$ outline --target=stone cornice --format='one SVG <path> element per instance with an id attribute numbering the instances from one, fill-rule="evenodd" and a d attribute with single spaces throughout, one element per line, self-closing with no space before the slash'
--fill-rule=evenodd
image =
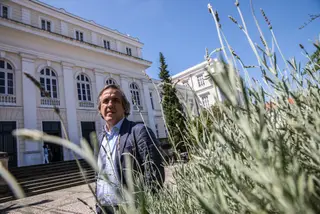
<path id="1" fill-rule="evenodd" d="M 120 74 L 120 79 L 129 80 L 130 80 L 131 77 L 127 76 L 129 75 Z"/>
<path id="2" fill-rule="evenodd" d="M 82 18 L 74 15 L 68 12 L 63 9 L 58 9 L 52 6 L 36 0 L 10 0 L 15 3 L 23 6 L 32 10 L 34 10 L 50 16 L 52 16 L 59 20 L 73 24 L 78 26 L 82 26 L 87 29 L 91 31 L 99 33 L 121 41 L 126 43 L 131 44 L 142 49 L 143 43 L 139 42 L 137 38 L 134 38 L 121 33 L 115 30 L 112 30 L 106 27 L 99 25 L 93 21 L 89 21 Z"/>
<path id="3" fill-rule="evenodd" d="M 180 79 L 184 79 L 184 78 L 192 76 L 194 74 L 199 73 L 197 72 L 202 71 L 204 72 L 207 65 L 207 61 L 205 61 L 203 62 L 198 64 L 183 71 L 172 76 L 172 79 L 175 80 Z M 210 62 L 212 63 L 217 62 L 217 59 L 211 59 Z"/>
<path id="4" fill-rule="evenodd" d="M 96 76 L 104 76 L 105 71 L 101 69 L 94 68 L 93 70 Z"/>
<path id="5" fill-rule="evenodd" d="M 61 64 L 64 68 L 65 67 L 71 68 L 75 66 L 75 64 L 62 61 L 61 60 Z"/>
<path id="6" fill-rule="evenodd" d="M 146 66 L 145 69 L 151 66 L 152 62 L 134 56 L 130 56 L 124 53 L 114 50 L 107 50 L 104 48 L 100 46 L 86 42 L 79 41 L 73 38 L 60 34 L 52 32 L 45 31 L 37 27 L 32 26 L 24 23 L 9 19 L 1 18 L 0 16 L 0 25 L 2 25 L 13 29 L 22 31 L 28 33 L 35 34 L 33 35 L 39 36 L 56 41 L 61 42 L 75 46 L 83 48 L 88 50 L 93 51 L 110 56 L 116 57 L 125 60 L 145 66 Z"/>
<path id="7" fill-rule="evenodd" d="M 34 62 L 37 58 L 37 56 L 35 55 L 30 54 L 21 52 L 19 54 L 21 57 L 23 61 L 25 61 Z"/>
<path id="8" fill-rule="evenodd" d="M 142 83 L 151 83 L 151 79 L 150 81 L 147 77 L 145 77 L 141 79 Z"/>
<path id="9" fill-rule="evenodd" d="M 72 67 L 81 67 L 86 68 L 91 70 L 92 68 L 97 69 L 98 69 L 104 73 L 111 73 L 120 75 L 124 75 L 131 79 L 132 77 L 139 78 L 143 78 L 144 76 L 134 72 L 135 73 L 130 73 L 131 76 L 129 77 L 127 73 L 128 71 L 121 69 L 108 66 L 100 66 L 100 67 L 94 64 L 88 63 L 90 62 L 85 62 L 78 60 L 71 59 L 57 56 L 34 51 L 16 47 L 9 46 L 4 44 L 0 44 L 0 49 L 10 52 L 18 54 L 22 53 L 20 52 L 26 53 L 30 56 L 31 55 L 36 55 L 41 56 L 41 59 L 49 60 L 53 62 L 62 62 L 70 65 L 71 63 Z"/>

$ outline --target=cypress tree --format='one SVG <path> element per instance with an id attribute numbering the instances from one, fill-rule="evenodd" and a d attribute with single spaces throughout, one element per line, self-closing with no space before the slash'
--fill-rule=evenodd
<path id="1" fill-rule="evenodd" d="M 167 125 L 168 130 L 173 142 L 170 142 L 175 145 L 177 149 L 181 151 L 181 152 L 186 151 L 183 138 L 182 136 L 185 131 L 185 118 L 182 114 L 183 112 L 183 108 L 177 96 L 176 92 L 176 88 L 175 88 L 167 68 L 168 67 L 166 63 L 165 58 L 160 51 L 160 57 L 159 78 L 161 79 L 162 85 L 161 96 L 162 94 L 162 104 L 164 115 Z"/>

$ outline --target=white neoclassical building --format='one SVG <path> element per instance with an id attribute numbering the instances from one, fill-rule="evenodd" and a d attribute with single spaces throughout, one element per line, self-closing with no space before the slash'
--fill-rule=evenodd
<path id="1" fill-rule="evenodd" d="M 178 85 L 183 85 L 189 88 L 194 91 L 198 98 L 201 107 L 206 108 L 216 103 L 216 101 L 221 101 L 225 100 L 225 98 L 220 90 L 209 77 L 206 69 L 207 65 L 207 61 L 203 61 L 205 62 L 200 63 L 181 72 L 176 74 L 172 78 L 175 83 L 176 81 Z M 190 105 L 194 107 L 195 98 L 189 96 L 188 100 Z M 218 59 L 210 59 L 214 63 L 219 63 Z"/>
<path id="2" fill-rule="evenodd" d="M 42 143 L 16 139 L 11 136 L 12 129 L 23 128 L 42 130 L 47 133 L 65 137 L 61 127 L 64 125 L 71 141 L 78 145 L 81 137 L 89 139 L 89 133 L 101 128 L 102 121 L 97 112 L 97 96 L 100 90 L 107 84 L 119 84 L 124 91 L 127 97 L 135 100 L 136 105 L 132 108 L 129 119 L 136 121 L 144 121 L 156 134 L 160 139 L 166 136 L 160 109 L 159 98 L 151 82 L 144 76 L 143 71 L 150 67 L 151 62 L 142 58 L 142 52 L 143 44 L 137 39 L 99 25 L 93 21 L 89 21 L 36 0 L 0 0 L 0 151 L 6 151 L 10 154 L 9 166 L 23 166 L 43 163 L 43 154 Z M 54 153 L 54 161 L 69 160 L 73 158 L 67 150 L 59 146 L 50 144 L 51 149 Z M 45 97 L 33 83 L 23 73 L 30 74 L 39 81 L 50 97 Z M 54 104 L 59 108 L 63 119 L 62 125 L 53 110 Z"/>

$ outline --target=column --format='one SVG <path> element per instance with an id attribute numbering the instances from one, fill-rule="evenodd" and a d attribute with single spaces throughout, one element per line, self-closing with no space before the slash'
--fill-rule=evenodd
<path id="1" fill-rule="evenodd" d="M 22 60 L 22 82 L 23 88 L 22 92 L 23 98 L 23 106 L 24 124 L 24 128 L 37 130 L 37 96 L 40 92 L 33 82 L 24 75 L 25 72 L 35 78 L 35 65 L 34 60 L 37 58 L 34 56 L 25 54 L 21 54 Z M 24 159 L 24 165 L 29 165 L 40 164 L 42 161 L 41 151 L 40 146 L 38 142 L 31 141 L 29 140 L 25 140 Z"/>
<path id="2" fill-rule="evenodd" d="M 121 87 L 121 88 L 125 94 L 126 96 L 126 97 L 130 103 L 130 114 L 128 118 L 130 120 L 132 120 L 133 116 L 132 114 L 133 112 L 133 108 L 131 94 L 129 87 L 129 82 L 127 77 L 123 75 L 120 75 Z"/>
<path id="3" fill-rule="evenodd" d="M 105 84 L 104 81 L 104 75 L 103 75 L 101 70 L 100 72 L 95 69 L 94 71 L 95 71 L 96 88 L 97 92 L 97 96 L 99 96 L 100 91 L 102 90 Z M 99 117 L 100 119 L 100 124 L 101 126 L 105 124 L 105 122 L 103 118 Z M 98 97 L 96 98 L 99 99 Z"/>
<path id="4" fill-rule="evenodd" d="M 153 131 L 155 134 L 156 132 L 155 128 L 154 113 L 154 109 L 153 111 L 150 99 L 150 94 L 148 80 L 144 79 L 143 80 L 143 89 L 144 93 L 145 101 L 147 108 L 150 127 Z"/>
<path id="5" fill-rule="evenodd" d="M 78 131 L 77 111 L 77 104 L 76 106 L 77 99 L 77 95 L 75 92 L 75 82 L 74 75 L 72 67 L 74 65 L 67 63 L 62 62 L 64 81 L 66 110 L 67 118 L 68 130 L 68 134 L 70 141 L 74 143 L 79 145 L 80 141 L 79 130 Z M 69 151 L 69 160 L 73 159 L 73 157 Z M 64 159 L 67 160 L 67 158 Z"/>

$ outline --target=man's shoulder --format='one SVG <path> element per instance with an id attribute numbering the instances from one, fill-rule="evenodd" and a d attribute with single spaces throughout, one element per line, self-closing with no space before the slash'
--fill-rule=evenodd
<path id="1" fill-rule="evenodd" d="M 131 131 L 131 132 L 135 134 L 146 133 L 152 132 L 152 129 L 145 124 L 144 122 L 140 121 L 135 121 L 127 120 L 128 123 L 130 123 Z"/>
<path id="2" fill-rule="evenodd" d="M 133 129 L 139 129 L 139 130 L 145 127 L 145 124 L 141 121 L 139 121 L 135 122 L 137 121 L 126 120 L 130 123 L 130 127 Z"/>

